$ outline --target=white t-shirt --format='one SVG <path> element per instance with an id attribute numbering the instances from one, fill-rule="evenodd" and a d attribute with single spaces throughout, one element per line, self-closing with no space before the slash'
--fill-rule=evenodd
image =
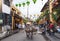
<path id="1" fill-rule="evenodd" d="M 21 28 L 21 24 L 20 25 L 19 23 L 18 28 Z"/>
<path id="2" fill-rule="evenodd" d="M 23 23 L 22 28 L 25 28 L 25 25 Z"/>
<path id="3" fill-rule="evenodd" d="M 56 29 L 59 29 L 60 27 L 58 26 L 57 25 Z"/>

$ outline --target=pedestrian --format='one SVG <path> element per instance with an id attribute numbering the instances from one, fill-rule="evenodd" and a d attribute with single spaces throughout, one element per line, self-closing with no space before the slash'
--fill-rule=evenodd
<path id="1" fill-rule="evenodd" d="M 18 27 L 18 29 L 21 30 L 21 24 L 19 22 Z"/>
<path id="2" fill-rule="evenodd" d="M 23 22 L 22 27 L 22 32 L 24 32 L 25 28 L 25 24 Z"/>
<path id="3" fill-rule="evenodd" d="M 18 30 L 18 24 L 16 22 L 16 25 L 15 25 Z"/>
<path id="4" fill-rule="evenodd" d="M 42 29 L 43 30 L 42 33 L 44 36 L 46 33 L 46 31 L 45 24 L 44 22 Z"/>
<path id="5" fill-rule="evenodd" d="M 25 24 L 23 22 L 22 27 L 23 30 L 25 28 Z"/>
<path id="6" fill-rule="evenodd" d="M 49 26 L 50 32 L 51 33 L 49 34 L 54 35 L 55 31 L 54 25 L 51 21 Z"/>
<path id="7" fill-rule="evenodd" d="M 47 32 L 50 36 L 51 34 L 49 26 L 51 24 L 48 24 L 47 27 Z"/>
<path id="8" fill-rule="evenodd" d="M 60 26 L 58 24 L 56 28 L 58 33 L 60 33 Z"/>
<path id="9" fill-rule="evenodd" d="M 44 23 L 40 24 L 40 28 L 41 26 L 40 30 L 42 33 L 42 35 L 45 34 L 44 29 L 44 24 L 42 24 Z"/>

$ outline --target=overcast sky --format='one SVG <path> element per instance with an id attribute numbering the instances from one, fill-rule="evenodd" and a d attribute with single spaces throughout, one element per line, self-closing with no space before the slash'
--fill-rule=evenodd
<path id="1" fill-rule="evenodd" d="M 35 5 L 32 0 L 28 0 L 30 1 L 29 9 L 29 13 L 28 16 L 30 17 L 31 14 L 32 16 L 31 18 L 34 19 L 33 17 L 35 15 L 39 14 L 38 15 L 42 14 L 40 12 L 44 5 L 47 1 L 48 0 L 42 0 L 44 1 L 38 0 L 37 1 Z M 24 7 L 20 6 L 22 7 L 16 7 L 21 11 L 22 15 L 23 15 L 27 16 L 27 5 Z M 21 3 L 28 1 L 26 0 L 13 0 L 13 2 L 14 6 L 17 2 L 18 4 Z M 37 18 L 39 16 L 34 17 Z"/>

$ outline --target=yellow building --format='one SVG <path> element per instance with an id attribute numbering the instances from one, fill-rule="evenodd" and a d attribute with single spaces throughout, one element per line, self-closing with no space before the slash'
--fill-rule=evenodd
<path id="1" fill-rule="evenodd" d="M 16 23 L 18 23 L 22 24 L 23 22 L 23 18 L 19 15 L 21 15 L 21 12 L 13 5 L 12 4 L 11 9 L 12 21 L 12 29 L 16 29 L 15 28 Z"/>

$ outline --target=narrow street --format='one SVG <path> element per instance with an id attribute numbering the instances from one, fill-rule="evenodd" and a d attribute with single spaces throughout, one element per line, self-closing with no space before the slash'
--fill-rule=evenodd
<path id="1" fill-rule="evenodd" d="M 13 35 L 2 40 L 0 41 L 45 41 L 45 40 L 42 35 L 38 34 L 34 35 L 33 40 L 29 39 L 27 39 L 25 33 L 21 32 L 18 33 Z"/>
<path id="2" fill-rule="evenodd" d="M 60 0 L 0 0 L 0 41 L 60 41 Z M 33 34 L 33 39 L 31 39 L 32 37 Z M 37 33 L 34 33 L 35 32 Z"/>

